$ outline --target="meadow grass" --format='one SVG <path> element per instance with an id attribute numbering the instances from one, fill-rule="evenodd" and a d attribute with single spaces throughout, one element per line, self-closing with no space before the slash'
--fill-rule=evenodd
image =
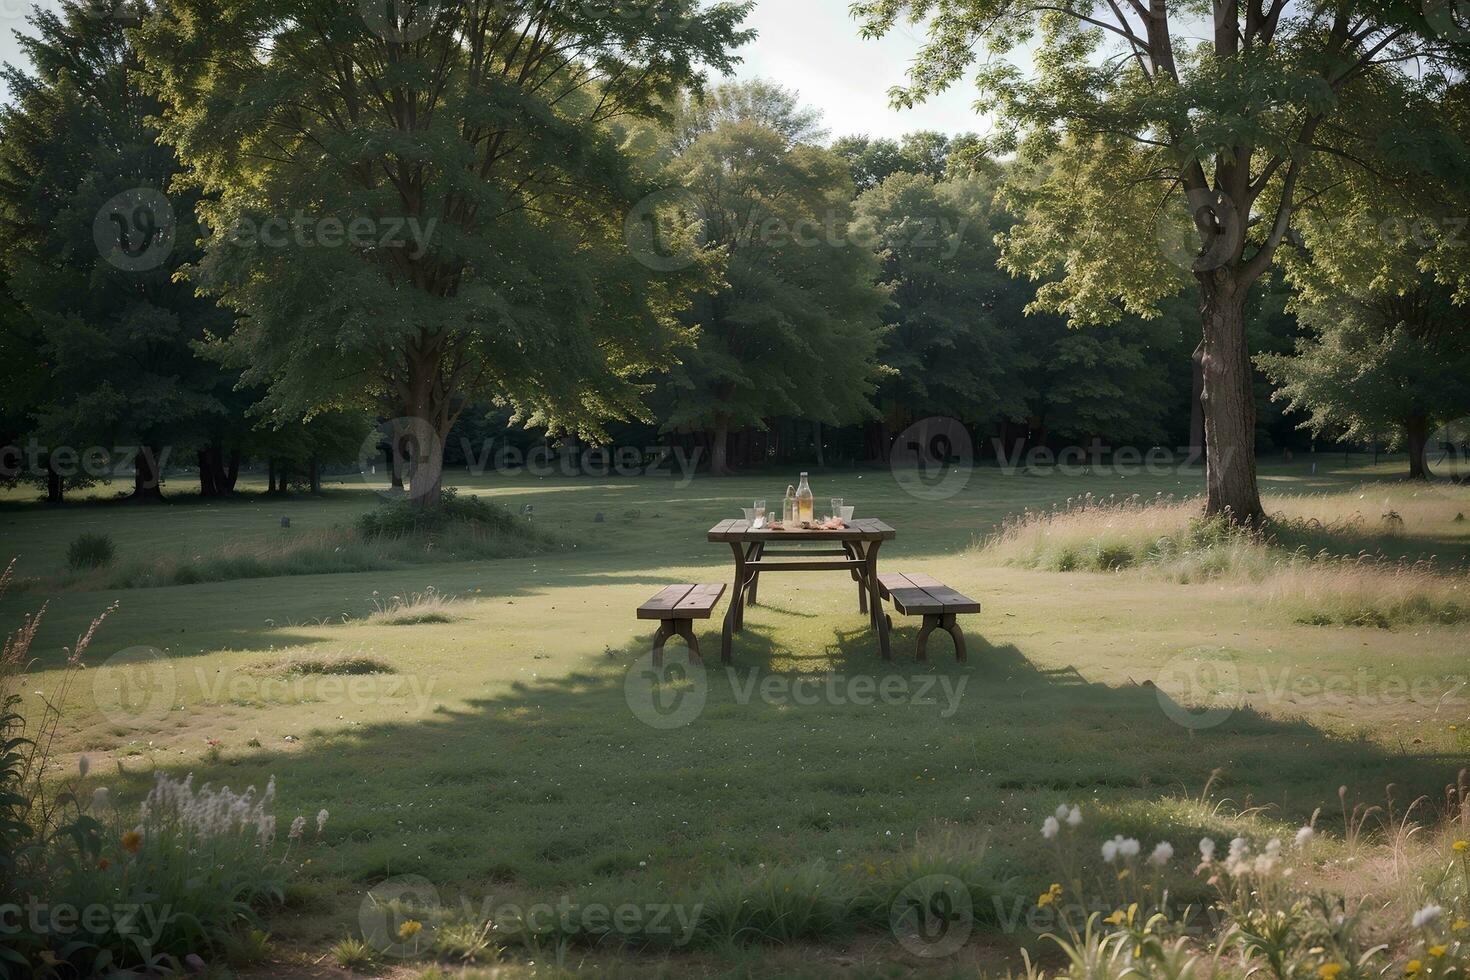
<path id="1" fill-rule="evenodd" d="M 671 902 L 700 907 L 690 945 L 634 929 L 599 941 L 589 929 L 495 942 L 512 975 L 575 967 L 610 974 L 810 975 L 917 968 L 880 922 L 885 902 L 917 876 L 948 873 L 971 886 L 981 927 L 976 941 L 935 971 L 1005 971 L 1031 933 L 1012 924 L 1052 876 L 1039 820 L 1064 800 L 1086 807 L 1089 834 L 1190 841 L 1246 831 L 1288 833 L 1324 804 L 1323 836 L 1344 839 L 1348 822 L 1331 811 L 1342 783 L 1373 799 L 1391 782 L 1402 796 L 1442 793 L 1470 749 L 1463 683 L 1467 625 L 1420 621 L 1410 630 L 1301 622 L 1320 603 L 1265 564 L 1262 577 L 1172 573 L 1131 563 L 1123 574 L 1060 574 L 977 544 L 1013 514 L 1064 507 L 1068 497 L 1192 495 L 1199 476 L 1016 477 L 980 468 L 962 493 L 940 502 L 918 499 L 884 470 L 814 474 L 817 493 L 842 496 L 900 529 L 879 566 L 928 572 L 984 602 L 985 612 L 965 620 L 971 660 L 957 665 L 942 638 L 930 644 L 930 664 L 911 661 L 917 624 L 895 615 L 894 665 L 882 665 L 848 580 L 803 574 L 767 581 L 736 642 L 733 670 L 717 665 L 719 618 L 698 625 L 708 665 L 702 710 L 687 728 L 658 729 L 638 720 L 626 689 L 652 632 L 632 617 L 636 606 L 665 583 L 729 579 L 729 549 L 705 542 L 704 529 L 786 480 L 784 473 L 712 480 L 467 479 L 461 491 L 536 510 L 536 528 L 569 544 L 521 559 L 399 563 L 378 570 L 63 592 L 52 603 L 34 648 L 40 657 L 25 690 L 47 690 L 62 648 L 102 604 L 121 601 L 96 647 L 95 671 L 66 704 L 61 764 L 86 751 L 120 799 L 141 790 L 156 769 L 241 786 L 278 775 L 284 809 L 327 807 L 333 816 L 283 915 L 267 924 L 283 954 L 313 962 L 351 933 L 368 889 L 407 873 L 424 876 L 438 889 L 445 950 L 469 948 L 484 903 Z M 159 509 L 87 503 L 64 513 L 18 504 L 0 513 L 8 542 L 29 574 L 56 575 L 75 521 L 106 520 L 122 561 L 168 561 L 276 540 L 282 506 L 248 498 L 229 506 L 182 501 Z M 1415 508 L 1408 489 L 1359 462 L 1346 472 L 1268 465 L 1262 479 L 1306 519 L 1318 494 L 1327 533 L 1358 509 L 1365 534 L 1388 499 L 1404 522 L 1384 535 L 1390 562 L 1433 554 L 1436 582 L 1469 539 L 1452 496 Z M 166 709 L 131 717 L 105 711 L 110 655 L 143 645 L 163 652 Z M 350 526 L 374 494 L 342 487 L 318 501 L 291 501 L 293 526 L 305 532 Z M 393 626 L 386 604 L 437 595 L 449 620 Z M 905 696 L 867 701 L 853 692 L 899 677 Z M 0 603 L 7 623 L 39 599 L 33 593 Z M 1167 506 L 1149 516 L 1160 538 L 1178 531 Z M 1230 667 L 1208 684 L 1183 669 L 1198 664 Z"/>

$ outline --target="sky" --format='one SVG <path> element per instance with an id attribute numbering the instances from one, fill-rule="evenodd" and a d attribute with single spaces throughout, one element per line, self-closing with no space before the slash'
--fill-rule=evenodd
<path id="1" fill-rule="evenodd" d="M 744 60 L 737 74 L 741 78 L 767 78 L 797 91 L 805 104 L 821 109 L 832 136 L 863 134 L 895 138 L 917 129 L 932 129 L 950 133 L 984 129 L 984 120 L 973 112 L 974 89 L 962 84 L 912 110 L 889 109 L 887 89 L 904 81 L 905 71 L 920 47 L 920 38 L 903 25 L 880 41 L 864 41 L 848 12 L 849 0 L 759 0 L 746 25 L 759 32 L 757 39 L 739 50 Z M 37 3 L 54 6 L 52 0 L 0 0 L 0 62 L 20 63 L 19 53 L 13 34 Z"/>
<path id="2" fill-rule="evenodd" d="M 894 138 L 921 128 L 946 132 L 985 131 L 985 120 L 974 112 L 974 87 L 961 84 L 913 109 L 897 110 L 888 107 L 888 89 L 905 81 L 905 73 L 920 48 L 922 38 L 902 24 L 880 42 L 861 39 L 858 24 L 848 14 L 850 0 L 759 0 L 745 26 L 758 31 L 758 38 L 738 51 L 744 60 L 737 74 L 742 78 L 767 78 L 799 93 L 804 104 L 821 109 L 832 137 L 861 134 Z"/>

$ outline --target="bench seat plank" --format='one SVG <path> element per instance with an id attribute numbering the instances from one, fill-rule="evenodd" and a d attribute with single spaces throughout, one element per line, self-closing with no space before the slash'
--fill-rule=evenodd
<path id="1" fill-rule="evenodd" d="M 675 614 L 682 618 L 709 618 L 723 595 L 726 587 L 724 584 L 700 584 L 695 586 L 674 607 Z"/>
<path id="2" fill-rule="evenodd" d="M 879 580 L 881 594 L 892 601 L 897 609 L 905 615 L 941 614 L 945 611 L 943 603 L 936 599 L 926 590 L 916 585 L 908 575 L 896 573 L 880 573 Z"/>
<path id="3" fill-rule="evenodd" d="M 638 619 L 658 619 L 673 618 L 673 611 L 679 602 L 684 599 L 695 586 L 691 584 L 677 584 L 666 587 L 639 607 L 637 614 Z"/>
<path id="4" fill-rule="evenodd" d="M 920 573 L 910 573 L 906 576 L 912 585 L 923 590 L 944 606 L 944 612 L 958 614 L 981 613 L 981 604 L 949 587 L 928 575 Z"/>

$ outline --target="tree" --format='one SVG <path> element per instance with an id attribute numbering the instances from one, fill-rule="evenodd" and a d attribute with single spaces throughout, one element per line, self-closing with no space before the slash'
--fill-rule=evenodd
<path id="1" fill-rule="evenodd" d="M 710 128 L 702 126 L 668 167 L 668 178 L 684 190 L 698 223 L 697 237 L 705 254 L 722 260 L 722 284 L 700 295 L 686 316 L 697 331 L 694 347 L 682 354 L 670 377 L 674 401 L 665 429 L 696 428 L 708 432 L 712 472 L 728 473 L 727 440 L 732 427 L 764 427 L 771 416 L 790 415 L 838 426 L 872 415 L 870 397 L 875 389 L 882 292 L 873 285 L 874 257 L 850 234 L 852 188 L 844 161 L 830 151 L 798 139 L 811 128 L 793 100 L 768 86 L 745 85 L 715 94 L 725 104 L 758 108 L 747 117 L 739 112 L 725 114 Z M 704 118 L 697 109 L 686 116 Z"/>
<path id="2" fill-rule="evenodd" d="M 923 174 L 935 181 L 972 174 L 979 168 L 993 176 L 999 169 L 979 155 L 979 139 L 972 134 L 964 134 L 954 138 L 933 131 L 916 131 L 903 137 L 901 142 L 886 138 L 872 139 L 866 136 L 845 136 L 834 142 L 832 149 L 848 161 L 857 191 L 861 193 L 872 189 L 896 173 Z"/>
<path id="3" fill-rule="evenodd" d="M 691 0 L 630 0 L 608 5 L 566 0 L 457 1 L 355 5 L 326 0 L 169 0 L 146 21 L 140 44 L 166 105 L 164 134 L 215 202 L 206 211 L 212 231 L 192 277 L 244 317 L 233 332 L 215 342 L 248 383 L 264 386 L 268 411 L 298 418 L 325 409 L 393 402 L 415 441 L 412 496 L 425 507 L 438 504 L 444 437 L 472 398 L 511 406 L 519 421 L 596 436 L 604 419 L 641 413 L 639 375 L 666 364 L 681 333 L 673 314 L 683 300 L 682 281 L 639 266 L 622 241 L 623 216 L 640 194 L 610 124 L 626 117 L 657 116 L 684 86 L 700 84 L 702 64 L 728 73 L 744 6 Z"/>
<path id="4" fill-rule="evenodd" d="M 0 224 L 9 245 L 2 256 L 8 288 L 22 312 L 26 372 L 33 387 L 26 400 L 32 435 L 48 447 L 135 446 L 135 499 L 157 499 L 161 494 L 161 465 L 169 453 L 200 442 L 206 421 L 224 411 L 216 393 L 229 385 L 218 368 L 195 355 L 193 344 L 226 323 L 229 317 L 172 275 L 192 255 L 194 196 L 163 194 L 180 168 L 172 153 L 156 144 L 157 132 L 148 122 L 162 107 L 136 88 L 137 58 L 127 36 L 128 11 L 109 4 L 65 1 L 59 11 L 39 10 L 29 19 L 33 34 L 19 39 L 32 70 L 6 66 L 3 73 L 14 100 L 0 112 Z M 47 453 L 48 498 L 59 502 L 64 485 Z"/>
<path id="5" fill-rule="evenodd" d="M 1294 354 L 1259 357 L 1261 367 L 1279 387 L 1278 397 L 1309 415 L 1303 426 L 1318 434 L 1329 431 L 1362 441 L 1383 439 L 1391 446 L 1408 449 L 1410 479 L 1427 479 L 1426 449 L 1434 427 L 1470 415 L 1470 350 L 1464 342 L 1468 315 L 1451 304 L 1448 290 L 1428 282 L 1409 294 L 1342 293 L 1297 304 L 1300 319 L 1314 333 L 1300 340 Z"/>
<path id="6" fill-rule="evenodd" d="M 888 326 L 879 357 L 892 372 L 883 381 L 879 399 L 895 408 L 899 426 L 915 417 L 933 415 L 953 417 L 969 423 L 988 423 L 1000 418 L 1023 418 L 1027 414 L 1022 370 L 1032 362 L 1014 325 L 1020 318 L 1028 288 L 999 270 L 994 242 L 997 220 L 992 182 L 976 177 L 939 183 L 924 173 L 896 172 L 856 199 L 852 236 L 876 250 L 881 264 L 880 282 L 891 298 L 883 316 Z"/>
<path id="7" fill-rule="evenodd" d="M 1003 243 L 1007 267 L 1040 279 L 1062 274 L 1039 289 L 1034 309 L 1064 314 L 1072 323 L 1115 322 L 1126 312 L 1155 316 L 1160 301 L 1192 283 L 1199 302 L 1207 469 L 1206 511 L 1251 523 L 1262 519 L 1253 452 L 1255 421 L 1244 312 L 1253 285 L 1272 267 L 1297 218 L 1348 167 L 1382 187 L 1464 184 L 1466 149 L 1449 131 L 1437 98 L 1457 72 L 1453 37 L 1439 38 L 1417 3 L 1311 5 L 1295 9 L 1282 0 L 1210 0 L 1205 39 L 1196 44 L 1199 5 L 1177 0 L 1119 0 L 1105 4 L 1012 4 L 999 0 L 861 0 L 854 8 L 868 35 L 883 35 L 901 18 L 927 27 L 930 39 L 894 102 L 910 105 L 962 78 L 984 48 L 995 54 L 976 73 L 982 103 L 998 116 L 992 152 L 1017 152 L 1020 176 L 1011 189 L 1022 219 Z M 1003 55 L 1032 41 L 1034 71 L 1027 73 Z"/>

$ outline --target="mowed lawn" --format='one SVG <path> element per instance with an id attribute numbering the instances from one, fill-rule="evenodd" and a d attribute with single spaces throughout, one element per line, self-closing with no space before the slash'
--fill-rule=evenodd
<path id="1" fill-rule="evenodd" d="M 238 787 L 276 776 L 282 819 L 329 810 L 326 834 L 295 854 L 314 897 L 270 923 L 277 940 L 307 948 L 353 932 L 365 891 L 393 875 L 423 875 L 446 899 L 682 896 L 724 878 L 819 866 L 855 883 L 959 864 L 984 874 L 995 906 L 976 910 L 998 945 L 1006 908 L 1051 880 L 1038 825 L 1063 800 L 1085 805 L 1089 831 L 1189 844 L 1206 833 L 1228 837 L 1242 807 L 1267 806 L 1266 818 L 1293 828 L 1325 804 L 1330 828 L 1341 784 L 1363 799 L 1437 792 L 1467 760 L 1470 628 L 1383 629 L 1310 626 L 1240 583 L 1174 584 L 1144 575 L 1027 572 L 988 562 L 973 545 L 1007 515 L 1085 494 L 1193 494 L 1200 475 L 1019 475 L 981 466 L 956 497 L 921 500 L 885 470 L 814 473 L 818 504 L 835 495 L 898 529 L 879 567 L 926 572 L 983 601 L 985 612 L 966 619 L 970 663 L 957 665 L 942 633 L 930 640 L 930 664 L 912 661 L 916 624 L 895 616 L 894 664 L 882 664 L 849 580 L 834 573 L 768 576 L 736 642 L 733 672 L 718 666 L 719 617 L 698 626 L 708 665 L 703 688 L 682 687 L 668 696 L 704 698 L 687 726 L 649 725 L 630 704 L 627 682 L 653 631 L 633 617 L 638 604 L 666 583 L 729 580 L 730 548 L 705 542 L 706 528 L 760 496 L 775 504 L 791 477 L 783 473 L 720 479 L 475 478 L 458 485 L 518 510 L 524 503 L 565 545 L 532 559 L 421 564 L 368 573 L 282 577 L 115 591 L 20 592 L 0 603 L 7 629 L 49 598 L 28 693 L 55 689 L 58 662 L 95 613 L 116 602 L 66 703 L 61 764 L 73 767 L 79 752 L 133 803 L 155 768 Z M 343 526 L 376 502 L 371 487 L 330 485 L 324 498 L 50 509 L 13 502 L 0 511 L 0 555 L 18 555 L 20 575 L 60 576 L 69 539 L 85 530 L 111 533 L 121 561 L 202 555 L 230 544 Z M 1370 524 L 1406 489 L 1394 479 L 1401 463 L 1319 456 L 1319 464 L 1264 465 L 1267 493 L 1356 492 Z M 133 714 L 115 709 L 116 679 L 99 665 L 135 647 L 161 650 L 169 703 Z M 1227 710 L 1203 716 L 1156 687 L 1191 662 L 1230 662 L 1234 675 L 1195 696 Z M 429 590 L 454 598 L 439 620 L 397 626 L 373 615 L 377 604 Z M 1470 540 L 1465 521 L 1408 536 L 1404 553 L 1463 553 Z M 890 937 L 865 938 L 862 957 L 902 957 Z M 1222 808 L 1197 803 L 1213 773 Z M 870 696 L 886 677 L 897 696 Z"/>

